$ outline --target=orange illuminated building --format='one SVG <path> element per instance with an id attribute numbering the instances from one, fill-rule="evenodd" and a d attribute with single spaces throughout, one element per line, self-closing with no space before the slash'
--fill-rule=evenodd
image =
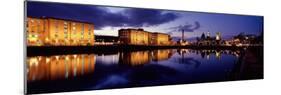
<path id="1" fill-rule="evenodd" d="M 157 46 L 161 46 L 170 45 L 171 41 L 170 35 L 162 33 L 153 33 L 146 31 L 145 31 L 142 29 L 134 29 L 128 28 L 130 29 L 121 29 L 118 31 L 119 36 L 120 44 L 129 45 L 142 45 Z"/>
<path id="2" fill-rule="evenodd" d="M 119 39 L 121 44 L 134 45 L 149 45 L 149 32 L 147 32 L 142 29 L 120 29 L 119 32 Z"/>
<path id="3" fill-rule="evenodd" d="M 44 17 L 42 18 L 38 18 L 28 17 L 26 22 L 27 38 L 27 45 L 30 46 L 89 46 L 94 45 L 94 25 L 90 23 L 77 21 L 61 19 L 53 18 L 48 18 Z"/>
<path id="4" fill-rule="evenodd" d="M 152 45 L 163 46 L 171 44 L 171 40 L 170 35 L 162 33 L 152 33 L 151 40 L 152 44 L 151 42 Z"/>
<path id="5" fill-rule="evenodd" d="M 27 81 L 29 82 L 43 80 L 49 80 L 66 79 L 70 78 L 77 77 L 88 74 L 93 73 L 95 68 L 95 57 L 93 54 L 87 55 L 89 54 L 83 54 L 81 55 L 67 55 L 53 56 L 43 57 L 45 56 L 29 57 L 27 59 Z"/>

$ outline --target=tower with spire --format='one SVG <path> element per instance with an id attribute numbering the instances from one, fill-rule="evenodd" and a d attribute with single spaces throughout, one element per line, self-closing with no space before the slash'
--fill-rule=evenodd
<path id="1" fill-rule="evenodd" d="M 216 40 L 221 40 L 221 33 L 220 32 L 216 32 Z"/>

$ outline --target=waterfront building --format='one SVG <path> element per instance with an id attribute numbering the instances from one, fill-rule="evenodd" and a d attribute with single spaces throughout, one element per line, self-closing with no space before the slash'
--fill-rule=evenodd
<path id="1" fill-rule="evenodd" d="M 216 34 L 216 39 L 217 41 L 221 40 L 221 34 L 222 33 L 218 32 Z"/>
<path id="2" fill-rule="evenodd" d="M 171 39 L 170 35 L 162 33 L 153 33 L 146 31 L 145 31 L 142 29 L 134 29 L 128 28 L 130 29 L 121 29 L 118 31 L 120 44 L 129 45 L 142 45 L 157 46 L 161 46 L 170 45 L 171 43 Z"/>
<path id="3" fill-rule="evenodd" d="M 87 46 L 94 45 L 94 25 L 90 23 L 86 22 L 77 21 L 64 19 L 52 18 L 46 17 L 38 18 L 28 17 L 26 22 L 27 40 L 27 46 Z"/>
<path id="4" fill-rule="evenodd" d="M 221 37 L 221 33 L 219 32 L 217 32 L 215 37 L 211 37 L 210 34 L 210 32 L 207 32 L 207 37 L 205 37 L 205 33 L 202 33 L 201 38 L 198 38 L 197 41 L 197 45 L 202 46 L 218 46 L 223 44 L 224 42 Z"/>
<path id="5" fill-rule="evenodd" d="M 171 43 L 170 39 L 171 41 L 170 37 L 171 39 L 170 35 L 162 33 L 151 33 L 152 37 L 151 35 L 151 43 L 150 44 L 152 45 L 163 46 L 171 44 Z"/>
<path id="6" fill-rule="evenodd" d="M 255 46 L 259 46 L 261 45 L 256 42 L 258 42 L 257 38 L 259 38 L 255 35 L 251 35 L 251 34 L 246 35 L 243 33 L 242 33 L 238 34 L 239 35 L 233 37 L 233 39 L 226 41 L 226 45 L 231 46 L 251 46 L 249 45 Z"/>
<path id="7" fill-rule="evenodd" d="M 119 36 L 120 44 L 133 45 L 149 45 L 149 32 L 147 32 L 142 29 L 120 29 L 118 32 Z"/>

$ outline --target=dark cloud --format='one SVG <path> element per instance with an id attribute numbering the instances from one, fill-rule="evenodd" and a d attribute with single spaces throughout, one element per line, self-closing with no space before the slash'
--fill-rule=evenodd
<path id="1" fill-rule="evenodd" d="M 180 31 L 189 32 L 194 32 L 194 30 L 196 30 L 200 28 L 201 26 L 199 22 L 197 21 L 195 21 L 194 24 L 188 24 L 188 23 L 184 25 L 180 25 L 175 27 L 168 28 L 173 32 L 182 32 Z"/>
<path id="2" fill-rule="evenodd" d="M 100 7 L 88 5 L 67 4 L 57 3 L 34 2 L 28 2 L 27 5 L 27 16 L 36 17 L 43 17 L 41 16 L 60 18 L 76 20 L 90 22 L 90 23 L 94 23 L 96 29 L 101 29 L 104 27 L 108 26 L 112 27 L 129 26 L 136 27 L 149 26 L 158 25 L 172 21 L 180 17 L 176 14 L 172 13 L 165 13 L 159 10 L 141 9 L 129 8 L 124 10 L 124 11 L 117 13 L 113 13 L 109 11 L 110 10 L 105 7 Z"/>
<path id="3" fill-rule="evenodd" d="M 176 14 L 172 13 L 164 13 L 161 11 L 157 10 L 141 9 L 128 9 L 124 11 L 124 14 L 127 14 L 129 18 L 129 21 L 133 24 L 131 25 L 138 26 L 146 26 L 157 25 L 168 22 L 175 20 L 175 19 L 179 17 Z"/>

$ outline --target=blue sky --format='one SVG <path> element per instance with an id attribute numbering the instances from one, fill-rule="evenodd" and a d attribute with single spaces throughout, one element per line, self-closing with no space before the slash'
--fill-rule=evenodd
<path id="1" fill-rule="evenodd" d="M 232 15 L 228 14 L 206 13 L 197 12 L 179 11 L 161 10 L 149 9 L 133 8 L 111 7 L 91 5 L 66 4 L 60 3 L 34 2 L 29 1 L 27 4 L 27 16 L 34 17 L 42 17 L 42 16 L 83 21 L 89 22 L 95 24 L 95 35 L 107 35 L 118 36 L 118 30 L 122 28 L 142 28 L 148 31 L 155 32 L 159 32 L 166 33 L 170 34 L 173 38 L 177 38 L 181 37 L 181 32 L 178 30 L 185 30 L 185 35 L 186 39 L 191 39 L 201 35 L 204 32 L 210 32 L 212 37 L 217 32 L 221 32 L 223 38 L 227 39 L 231 37 L 240 33 L 259 35 L 263 32 L 263 17 L 261 16 Z"/>

